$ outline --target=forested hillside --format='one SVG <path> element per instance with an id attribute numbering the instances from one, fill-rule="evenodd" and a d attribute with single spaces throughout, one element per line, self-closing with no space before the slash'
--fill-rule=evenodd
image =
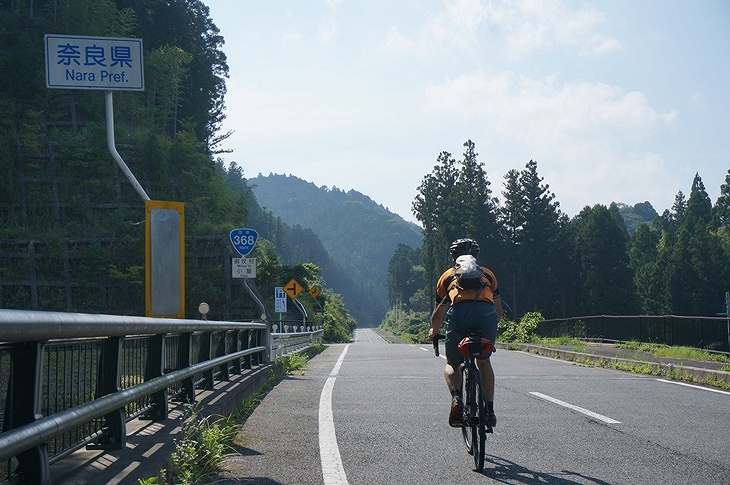
<path id="1" fill-rule="evenodd" d="M 44 33 L 90 36 L 142 38 L 144 47 L 145 92 L 117 91 L 113 93 L 116 148 L 151 199 L 185 202 L 186 254 L 186 316 L 195 317 L 199 301 L 210 303 L 210 318 L 258 318 L 259 310 L 237 281 L 230 281 L 230 260 L 234 254 L 226 236 L 231 229 L 270 219 L 271 237 L 288 243 L 280 248 L 264 236 L 251 254 L 258 261 L 256 286 L 272 308 L 273 290 L 295 276 L 305 286 L 316 284 L 324 290 L 318 301 L 303 301 L 310 310 L 323 306 L 325 337 L 335 341 L 346 341 L 354 322 L 336 289 L 330 289 L 314 259 L 326 262 L 327 254 L 311 231 L 280 223 L 258 207 L 240 167 L 226 167 L 216 156 L 216 146 L 226 135 L 218 132 L 224 115 L 227 70 L 224 41 L 209 17 L 209 10 L 201 1 L 73 0 L 65 1 L 0 2 L 0 182 L 0 308 L 53 310 L 144 315 L 144 203 L 114 161 L 107 147 L 104 91 L 47 89 L 44 74 Z"/>
<path id="2" fill-rule="evenodd" d="M 319 238 L 332 259 L 331 264 L 326 267 L 336 274 L 325 271 L 327 279 L 341 291 L 352 312 L 366 325 L 379 325 L 387 309 L 386 279 L 389 261 L 397 246 L 403 244 L 416 248 L 420 247 L 422 236 L 420 228 L 388 210 L 365 195 L 353 190 L 346 192 L 337 188 L 318 187 L 314 184 L 293 176 L 271 174 L 267 176 L 260 175 L 248 180 L 259 205 L 289 224 L 311 229 Z"/>

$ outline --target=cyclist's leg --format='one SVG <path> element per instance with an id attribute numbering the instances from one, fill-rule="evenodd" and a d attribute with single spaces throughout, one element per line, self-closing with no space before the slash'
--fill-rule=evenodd
<path id="1" fill-rule="evenodd" d="M 475 322 L 481 332 L 483 337 L 490 340 L 494 344 L 496 340 L 498 318 L 499 318 L 495 307 L 489 303 L 479 304 L 478 318 L 478 322 Z M 479 369 L 483 388 L 490 414 L 494 415 L 493 405 L 495 394 L 495 376 L 491 362 L 490 355 L 476 360 Z M 496 417 L 490 415 L 490 423 L 496 423 Z"/>
<path id="2" fill-rule="evenodd" d="M 460 366 L 464 359 L 458 351 L 458 344 L 464 336 L 461 326 L 454 317 L 454 307 L 450 307 L 447 311 L 445 317 L 446 329 L 444 345 L 445 343 L 446 365 L 444 371 L 444 376 L 450 392 L 461 390 L 462 376 Z"/>
<path id="3" fill-rule="evenodd" d="M 495 378 L 493 369 L 491 364 L 491 360 L 489 358 L 485 359 L 477 359 L 476 361 L 480 374 L 486 400 L 490 402 L 494 402 L 495 384 Z"/>
<path id="4" fill-rule="evenodd" d="M 444 371 L 444 376 L 448 387 L 450 392 L 455 390 L 457 391 L 461 389 L 462 379 L 462 374 L 460 368 L 460 363 L 455 363 L 447 358 L 447 362 Z"/>

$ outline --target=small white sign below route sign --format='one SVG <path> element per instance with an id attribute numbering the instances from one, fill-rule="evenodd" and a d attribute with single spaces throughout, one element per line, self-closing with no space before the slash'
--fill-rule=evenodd
<path id="1" fill-rule="evenodd" d="M 256 258 L 232 258 L 232 278 L 256 278 Z"/>
<path id="2" fill-rule="evenodd" d="M 144 91 L 143 54 L 142 39 L 59 35 L 45 34 L 46 71 L 46 84 L 47 88 L 68 89 L 129 90 Z"/>

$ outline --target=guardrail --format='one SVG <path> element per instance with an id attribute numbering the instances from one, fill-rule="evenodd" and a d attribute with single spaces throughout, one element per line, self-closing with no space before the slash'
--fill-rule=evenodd
<path id="1" fill-rule="evenodd" d="M 567 335 L 573 337 L 625 341 L 636 341 L 660 343 L 672 346 L 686 346 L 721 352 L 730 352 L 730 319 L 721 317 L 684 316 L 668 315 L 655 316 L 651 315 L 618 316 L 613 315 L 596 315 L 544 320 L 538 323 L 537 334 L 547 337 L 559 337 Z"/>
<path id="2" fill-rule="evenodd" d="M 322 339 L 324 331 L 321 329 L 298 333 L 271 333 L 272 338 L 270 354 L 270 359 L 273 360 L 279 356 L 308 347 L 316 343 L 322 343 Z"/>
<path id="3" fill-rule="evenodd" d="M 126 422 L 136 417 L 154 420 L 167 419 L 169 397 L 194 403 L 196 389 L 212 389 L 214 380 L 228 380 L 232 373 L 241 373 L 243 369 L 268 363 L 272 345 L 267 322 L 224 322 L 13 310 L 0 310 L 0 440 L 0 479 L 37 484 L 50 483 L 49 464 L 83 447 L 106 450 L 123 448 L 126 442 Z"/>

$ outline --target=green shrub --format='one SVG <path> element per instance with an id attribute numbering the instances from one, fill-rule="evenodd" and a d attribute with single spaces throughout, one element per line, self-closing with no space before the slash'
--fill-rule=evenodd
<path id="1" fill-rule="evenodd" d="M 528 312 L 523 316 L 519 322 L 505 321 L 498 339 L 505 342 L 534 342 L 537 338 L 536 330 L 539 322 L 544 319 L 540 312 Z"/>
<path id="2" fill-rule="evenodd" d="M 183 424 L 181 438 L 175 441 L 175 449 L 170 456 L 167 482 L 184 485 L 192 485 L 200 482 L 203 478 L 220 469 L 222 461 L 227 450 L 229 450 L 237 432 L 235 424 L 232 420 L 222 417 L 213 421 L 210 416 L 200 418 L 195 409 L 191 408 L 183 419 Z"/>

